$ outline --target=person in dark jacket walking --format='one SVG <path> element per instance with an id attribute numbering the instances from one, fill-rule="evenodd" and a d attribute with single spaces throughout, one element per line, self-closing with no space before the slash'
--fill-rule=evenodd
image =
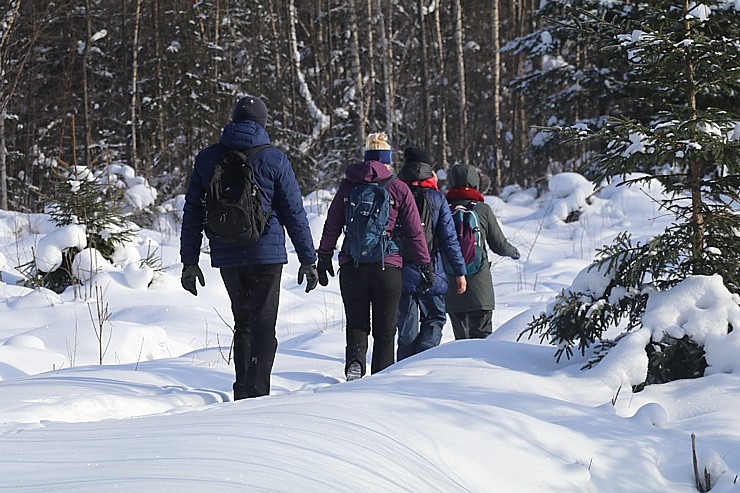
<path id="1" fill-rule="evenodd" d="M 443 256 L 454 272 L 455 292 L 462 295 L 466 289 L 465 264 L 459 245 L 449 206 L 442 192 L 438 190 L 437 182 L 428 153 L 422 149 L 411 147 L 404 150 L 404 164 L 398 174 L 398 178 L 407 183 L 412 190 L 416 189 L 425 196 L 431 212 L 431 229 L 433 236 L 433 249 L 430 253 L 432 260 L 435 281 L 432 289 L 426 292 L 421 292 L 417 289 L 420 279 L 418 267 L 414 262 L 404 261 L 402 272 L 403 282 L 397 317 L 398 334 L 397 345 L 397 357 L 399 361 L 410 356 L 439 345 L 446 320 L 445 298 L 448 288 L 448 283 L 443 260 Z"/>
<path id="2" fill-rule="evenodd" d="M 519 251 L 507 241 L 490 206 L 485 203 L 480 188 L 480 177 L 477 168 L 469 165 L 454 165 L 449 172 L 448 183 L 451 188 L 445 195 L 452 209 L 459 204 L 468 206 L 472 202 L 480 220 L 481 233 L 487 245 L 482 266 L 479 272 L 467 276 L 467 291 L 462 294 L 448 292 L 446 298 L 446 308 L 451 320 L 455 339 L 487 338 L 493 331 L 492 314 L 495 307 L 495 300 L 490 263 L 487 256 L 488 247 L 498 255 L 510 257 L 515 260 L 520 258 Z"/>
<path id="3" fill-rule="evenodd" d="M 345 310 L 346 326 L 345 374 L 348 381 L 360 378 L 366 374 L 366 359 L 368 347 L 368 337 L 372 331 L 373 341 L 371 373 L 377 373 L 395 362 L 394 349 L 396 322 L 396 313 L 401 292 L 402 278 L 401 273 L 402 259 L 396 247 L 391 248 L 382 260 L 372 263 L 359 263 L 349 255 L 348 241 L 346 236 L 338 257 L 340 290 Z M 364 161 L 348 166 L 345 171 L 345 176 L 328 210 L 318 251 L 318 276 L 322 286 L 328 285 L 328 276 L 334 276 L 332 258 L 339 236 L 343 233 L 350 192 L 354 186 L 364 182 L 384 182 L 391 201 L 388 222 L 385 233 L 387 238 L 391 239 L 397 223 L 402 224 L 403 234 L 417 265 L 422 266 L 422 290 L 430 289 L 433 284 L 432 267 L 417 209 L 408 186 L 394 177 L 390 167 L 392 151 L 383 132 L 368 135 Z"/>
<path id="4" fill-rule="evenodd" d="M 270 211 L 269 219 L 259 240 L 249 244 L 210 241 L 211 267 L 218 268 L 229 296 L 234 320 L 234 359 L 236 380 L 233 386 L 235 400 L 268 395 L 270 391 L 270 377 L 277 348 L 276 329 L 282 268 L 287 262 L 285 243 L 285 228 L 289 234 L 301 264 L 298 275 L 299 285 L 306 277 L 306 293 L 316 287 L 318 280 L 315 264 L 316 255 L 307 217 L 298 183 L 290 163 L 285 154 L 273 147 L 266 147 L 252 156 L 254 179 L 261 193 L 263 210 Z M 203 235 L 204 213 L 203 201 L 216 165 L 227 150 L 244 150 L 271 143 L 265 128 L 268 113 L 265 104 L 256 96 L 247 96 L 238 100 L 233 110 L 232 121 L 225 126 L 218 143 L 205 148 L 197 155 L 185 199 L 180 251 L 183 268 L 181 280 L 183 288 L 197 296 L 196 279 L 205 287 L 203 274 L 198 264 Z"/>

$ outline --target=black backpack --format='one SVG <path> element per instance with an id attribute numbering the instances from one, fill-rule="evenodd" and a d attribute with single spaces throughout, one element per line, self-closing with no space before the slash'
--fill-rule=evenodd
<path id="1" fill-rule="evenodd" d="M 226 150 L 216 165 L 204 199 L 205 210 L 204 229 L 206 236 L 211 240 L 227 243 L 253 243 L 259 240 L 271 213 L 271 209 L 265 212 L 262 206 L 261 192 L 254 179 L 254 169 L 250 159 L 255 153 L 271 145 L 267 144 L 243 151 Z"/>
<path id="2" fill-rule="evenodd" d="M 425 188 L 413 185 L 408 185 L 414 197 L 421 221 L 425 236 L 428 251 L 432 258 L 436 247 L 433 228 L 433 208 L 425 192 Z M 405 245 L 406 242 L 402 241 L 401 254 L 405 263 L 414 263 L 414 257 Z"/>

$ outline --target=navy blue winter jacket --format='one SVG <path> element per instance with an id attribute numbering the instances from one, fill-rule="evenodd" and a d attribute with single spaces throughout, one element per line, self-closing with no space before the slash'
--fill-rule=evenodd
<path id="1" fill-rule="evenodd" d="M 272 209 L 271 215 L 261 238 L 255 244 L 228 244 L 210 240 L 211 265 L 215 268 L 257 264 L 287 264 L 287 254 L 285 244 L 285 228 L 289 235 L 301 264 L 315 264 L 316 256 L 313 241 L 299 186 L 287 156 L 277 149 L 270 147 L 257 152 L 251 159 L 254 166 L 254 178 L 262 194 L 264 210 Z M 185 199 L 180 251 L 181 260 L 184 265 L 197 264 L 202 243 L 204 212 L 202 202 L 217 162 L 226 149 L 244 150 L 271 142 L 267 132 L 255 122 L 249 120 L 236 123 L 229 123 L 223 130 L 219 143 L 203 149 L 197 156 Z"/>
<path id="2" fill-rule="evenodd" d="M 432 209 L 432 224 L 436 248 L 436 253 L 432 259 L 435 277 L 433 287 L 427 294 L 436 295 L 445 295 L 448 289 L 448 282 L 443 263 L 443 255 L 452 266 L 457 276 L 465 276 L 465 263 L 460 250 L 450 208 L 442 192 L 428 187 L 424 191 Z M 404 293 L 415 293 L 420 280 L 420 274 L 416 263 L 404 263 L 402 274 L 402 289 Z"/>

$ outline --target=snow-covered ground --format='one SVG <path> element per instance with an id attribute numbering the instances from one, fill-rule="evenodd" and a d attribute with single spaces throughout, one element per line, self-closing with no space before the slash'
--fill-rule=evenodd
<path id="1" fill-rule="evenodd" d="M 278 328 L 279 345 L 269 397 L 231 402 L 230 308 L 220 277 L 203 254 L 201 264 L 207 284 L 195 298 L 180 287 L 177 227 L 165 234 L 145 229 L 118 261 L 83 285 L 60 294 L 17 286 L 22 274 L 15 268 L 43 251 L 53 263 L 55 245 L 75 241 L 74 231 L 56 232 L 46 216 L 0 212 L 0 490 L 16 492 L 78 491 L 483 492 L 695 492 L 691 435 L 695 435 L 699 470 L 708 470 L 714 492 L 740 491 L 740 381 L 736 354 L 740 353 L 737 331 L 720 337 L 712 329 L 738 316 L 738 298 L 727 295 L 716 278 L 695 278 L 676 293 L 672 310 L 653 310 L 650 331 L 662 325 L 705 337 L 711 364 L 704 378 L 651 386 L 633 395 L 629 384 L 644 372 L 644 334 L 636 333 L 592 370 L 581 371 L 586 355 L 555 363 L 554 348 L 519 336 L 530 321 L 591 262 L 596 249 L 625 229 L 639 238 L 664 229 L 668 219 L 649 198 L 661 193 L 658 186 L 636 190 L 611 186 L 590 199 L 591 185 L 578 175 L 562 174 L 550 181 L 551 192 L 537 199 L 531 190 L 506 190 L 505 198 L 487 197 L 510 240 L 523 253 L 520 261 L 495 257 L 493 269 L 497 306 L 494 316 L 495 333 L 488 339 L 454 342 L 448 325 L 441 346 L 396 364 L 380 373 L 347 384 L 343 378 L 344 318 L 337 278 L 308 294 L 296 283 L 297 259 L 292 253 L 284 270 Z M 318 245 L 328 193 L 306 197 L 314 239 Z M 160 273 L 135 261 L 154 252 L 161 266 Z M 562 222 L 577 207 L 583 211 L 577 223 Z M 90 251 L 78 263 L 88 265 L 95 256 Z"/>

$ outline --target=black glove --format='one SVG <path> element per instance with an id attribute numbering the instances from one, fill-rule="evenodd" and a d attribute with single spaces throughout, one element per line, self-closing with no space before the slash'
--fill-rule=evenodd
<path id="1" fill-rule="evenodd" d="M 517 250 L 514 251 L 516 252 L 512 255 L 511 256 L 512 259 L 517 260 L 520 258 L 520 252 Z"/>
<path id="2" fill-rule="evenodd" d="M 183 288 L 197 297 L 196 278 L 197 278 L 201 286 L 205 287 L 205 282 L 203 274 L 199 266 L 197 265 L 184 265 L 181 276 L 181 283 Z"/>
<path id="3" fill-rule="evenodd" d="M 332 261 L 332 255 L 323 254 L 319 254 L 318 257 L 318 266 L 317 264 L 319 283 L 323 286 L 327 286 L 329 281 L 327 274 L 334 278 L 335 274 Z"/>
<path id="4" fill-rule="evenodd" d="M 422 293 L 425 293 L 432 289 L 434 282 L 434 275 L 432 263 L 429 263 L 418 267 L 420 274 L 420 281 L 417 290 Z"/>
<path id="5" fill-rule="evenodd" d="M 305 292 L 307 293 L 316 288 L 319 279 L 316 265 L 302 264 L 299 269 L 298 274 L 298 283 L 299 285 L 303 283 L 304 275 L 306 278 L 306 287 Z"/>

